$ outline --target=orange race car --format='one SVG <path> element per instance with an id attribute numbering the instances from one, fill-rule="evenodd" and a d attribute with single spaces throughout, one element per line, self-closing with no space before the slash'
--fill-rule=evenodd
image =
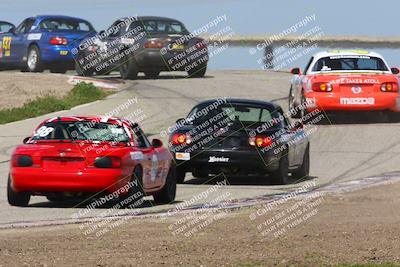
<path id="1" fill-rule="evenodd" d="M 325 111 L 337 111 L 341 110 L 348 111 L 381 111 L 390 114 L 400 111 L 399 86 L 399 80 L 397 75 L 400 71 L 398 68 L 389 68 L 382 56 L 376 53 L 362 50 L 334 50 L 336 51 L 320 52 L 312 56 L 303 72 L 298 68 L 292 68 L 291 73 L 295 75 L 292 79 L 289 97 L 289 106 L 292 117 L 299 118 L 303 116 L 308 112 L 318 109 Z"/>

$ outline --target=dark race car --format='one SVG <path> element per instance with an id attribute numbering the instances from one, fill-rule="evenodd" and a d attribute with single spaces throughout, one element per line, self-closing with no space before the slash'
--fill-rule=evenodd
<path id="1" fill-rule="evenodd" d="M 89 38 L 83 41 L 80 45 L 79 53 L 76 58 L 77 63 L 76 70 L 79 75 L 89 76 L 95 73 L 99 75 L 107 74 L 111 71 L 115 70 L 119 70 L 123 79 L 135 79 L 139 72 L 143 72 L 147 77 L 156 78 L 161 71 L 186 71 L 192 77 L 203 77 L 206 71 L 208 59 L 208 52 L 206 41 L 201 38 L 192 35 L 181 22 L 173 19 L 161 17 L 128 17 L 117 20 L 106 31 L 102 31 L 95 37 Z"/>
<path id="2" fill-rule="evenodd" d="M 4 68 L 18 68 L 24 71 L 35 72 L 39 72 L 49 68 L 51 72 L 58 73 L 64 73 L 69 69 L 74 69 L 75 63 L 72 55 L 81 41 L 85 38 L 95 34 L 94 27 L 87 21 L 82 19 L 67 16 L 45 15 L 30 17 L 26 19 L 16 28 L 11 28 L 7 33 L 0 33 L 0 40 L 2 43 L 0 54 L 0 67 Z"/>
<path id="3" fill-rule="evenodd" d="M 9 204 L 16 206 L 27 206 L 32 195 L 42 195 L 53 201 L 68 199 L 85 199 L 96 196 L 111 199 L 133 200 L 138 200 L 146 194 L 153 195 L 155 201 L 159 203 L 168 203 L 174 200 L 176 191 L 176 183 L 175 170 L 170 152 L 162 146 L 162 141 L 155 139 L 150 143 L 138 125 L 127 120 L 117 118 L 101 117 L 72 116 L 70 117 L 57 117 L 46 120 L 37 127 L 32 135 L 24 140 L 24 144 L 16 147 L 12 155 L 10 172 L 7 186 L 8 200 Z"/>
<path id="4" fill-rule="evenodd" d="M 263 176 L 267 174 L 268 180 L 274 184 L 286 184 L 288 180 L 288 173 L 291 173 L 293 178 L 300 179 L 309 175 L 309 141 L 301 123 L 292 126 L 280 106 L 272 103 L 260 101 L 239 99 L 216 99 L 202 102 L 193 108 L 185 119 L 179 119 L 171 131 L 169 141 L 170 149 L 176 161 L 178 182 L 184 182 L 185 172 L 192 172 L 194 177 L 206 177 L 210 174 L 218 174 L 223 173 L 227 175 L 244 174 L 255 174 Z"/>

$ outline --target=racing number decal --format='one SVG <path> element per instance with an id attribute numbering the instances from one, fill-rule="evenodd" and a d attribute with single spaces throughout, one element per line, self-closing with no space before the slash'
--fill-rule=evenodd
<path id="1" fill-rule="evenodd" d="M 51 133 L 54 129 L 53 127 L 49 127 L 43 126 L 39 128 L 34 135 L 34 136 L 45 137 Z"/>
<path id="2" fill-rule="evenodd" d="M 2 44 L 2 48 L 4 51 L 4 56 L 8 57 L 9 56 L 11 55 L 10 51 L 11 49 L 11 45 L 12 37 L 6 37 L 8 36 L 4 37 L 3 38 Z"/>

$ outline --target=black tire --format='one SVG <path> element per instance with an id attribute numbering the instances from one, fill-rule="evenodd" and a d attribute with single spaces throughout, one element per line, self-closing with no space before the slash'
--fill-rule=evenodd
<path id="1" fill-rule="evenodd" d="M 129 58 L 129 59 L 121 63 L 120 68 L 119 67 L 121 78 L 125 80 L 126 79 L 136 79 L 138 75 L 138 68 L 135 59 L 132 57 Z"/>
<path id="2" fill-rule="evenodd" d="M 90 69 L 86 70 L 82 68 L 78 62 L 75 62 L 75 70 L 78 76 L 82 76 L 89 77 L 93 76 L 94 71 Z"/>
<path id="3" fill-rule="evenodd" d="M 297 107 L 294 102 L 293 88 L 291 87 L 290 87 L 288 99 L 289 103 L 289 110 L 292 118 L 301 118 L 301 113 L 299 111 L 298 105 Z"/>
<path id="4" fill-rule="evenodd" d="M 277 185 L 284 185 L 288 183 L 288 169 L 289 167 L 288 156 L 286 152 L 284 152 L 284 154 L 281 158 L 279 162 L 279 166 L 277 170 L 273 172 L 270 173 L 271 180 L 272 184 Z"/>
<path id="5" fill-rule="evenodd" d="M 133 173 L 131 179 L 132 186 L 128 188 L 128 193 L 120 197 L 121 203 L 130 198 L 128 202 L 121 205 L 124 207 L 136 208 L 142 203 L 137 201 L 141 200 L 144 196 L 143 179 L 143 170 L 141 166 L 136 166 Z M 137 179 L 137 184 L 133 186 L 133 182 Z"/>
<path id="6" fill-rule="evenodd" d="M 185 179 L 186 173 L 185 171 L 178 168 L 176 168 L 176 177 L 177 183 L 181 184 L 184 183 Z"/>
<path id="7" fill-rule="evenodd" d="M 201 67 L 195 68 L 188 70 L 189 79 L 190 78 L 197 78 L 204 77 L 207 69 L 207 66 L 203 66 Z"/>
<path id="8" fill-rule="evenodd" d="M 168 204 L 174 201 L 175 200 L 177 183 L 176 170 L 176 169 L 173 163 L 171 163 L 171 166 L 166 179 L 166 182 L 162 190 L 153 195 L 154 201 L 158 204 Z"/>
<path id="9" fill-rule="evenodd" d="M 29 47 L 27 56 L 26 67 L 23 69 L 29 72 L 43 72 L 43 65 L 41 59 L 41 54 L 40 49 L 35 45 L 33 45 Z"/>
<path id="10" fill-rule="evenodd" d="M 8 203 L 13 206 L 25 207 L 28 206 L 30 199 L 31 196 L 30 193 L 26 192 L 14 192 L 11 186 L 11 181 L 10 176 L 8 176 L 7 187 L 7 193 Z"/>
<path id="11" fill-rule="evenodd" d="M 309 177 L 310 163 L 310 157 L 309 144 L 306 149 L 303 157 L 302 166 L 298 169 L 296 171 L 292 172 L 292 177 L 297 180 L 302 179 Z"/>
<path id="12" fill-rule="evenodd" d="M 149 72 L 144 72 L 146 77 L 151 79 L 155 79 L 158 78 L 158 77 L 160 73 L 160 71 L 147 71 Z"/>

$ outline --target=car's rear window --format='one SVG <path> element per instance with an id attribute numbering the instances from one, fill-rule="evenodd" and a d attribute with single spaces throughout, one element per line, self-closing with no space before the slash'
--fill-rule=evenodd
<path id="1" fill-rule="evenodd" d="M 94 30 L 92 26 L 88 23 L 84 21 L 79 20 L 65 19 L 44 19 L 44 20 L 40 22 L 39 27 L 41 29 L 51 31 L 78 31 L 89 32 Z"/>
<path id="2" fill-rule="evenodd" d="M 178 34 L 185 34 L 188 32 L 187 31 L 183 24 L 177 21 L 172 21 L 152 20 L 143 20 L 142 22 L 144 30 L 145 31 L 149 33 L 157 33 Z"/>
<path id="3" fill-rule="evenodd" d="M 343 71 L 353 70 L 358 71 L 356 70 L 375 71 L 389 71 L 386 65 L 381 58 L 361 55 L 349 56 L 338 55 L 338 56 L 323 57 L 316 62 L 313 68 L 313 71 L 338 71 L 345 70 Z"/>
<path id="4" fill-rule="evenodd" d="M 74 141 L 79 140 L 92 141 L 96 141 L 125 142 L 129 142 L 129 138 L 124 128 L 120 126 L 114 124 L 97 122 L 87 121 L 82 121 L 78 122 L 50 122 L 45 124 L 37 129 L 34 134 L 32 138 L 34 140 L 70 140 Z"/>
<path id="5" fill-rule="evenodd" d="M 197 124 L 207 121 L 215 121 L 215 118 L 229 117 L 232 123 L 243 123 L 247 124 L 262 123 L 268 122 L 275 118 L 279 118 L 279 113 L 275 111 L 264 108 L 248 105 L 242 104 L 226 104 L 218 106 L 217 108 L 209 108 L 213 106 L 200 105 L 192 109 L 187 118 L 187 120 L 192 121 Z"/>

